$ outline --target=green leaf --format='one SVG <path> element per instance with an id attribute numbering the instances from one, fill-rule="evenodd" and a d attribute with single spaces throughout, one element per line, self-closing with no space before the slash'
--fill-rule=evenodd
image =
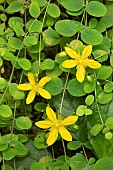
<path id="1" fill-rule="evenodd" d="M 35 170 L 39 169 L 42 170 L 46 170 L 46 165 L 44 163 L 40 162 L 37 162 L 35 163 L 30 166 L 30 170 Z"/>
<path id="2" fill-rule="evenodd" d="M 13 48 L 17 50 L 19 50 L 23 48 L 23 44 L 21 40 L 19 38 L 13 37 L 9 39 L 8 44 Z"/>
<path id="3" fill-rule="evenodd" d="M 8 105 L 0 105 L 0 118 L 6 119 L 10 119 L 12 115 L 12 111 Z"/>
<path id="4" fill-rule="evenodd" d="M 17 134 L 18 138 L 18 141 L 22 143 L 24 143 L 28 141 L 28 137 L 25 135 L 21 134 Z"/>
<path id="5" fill-rule="evenodd" d="M 105 15 L 107 13 L 107 9 L 105 5 L 102 3 L 96 1 L 93 1 L 89 2 L 86 6 L 86 11 L 89 15 L 97 17 L 101 17 Z"/>
<path id="6" fill-rule="evenodd" d="M 41 46 L 40 47 L 40 42 L 39 42 L 35 45 L 30 46 L 32 47 L 28 47 L 28 51 L 31 53 L 38 53 L 38 52 L 43 50 L 44 46 L 44 44 L 45 43 L 41 42 Z"/>
<path id="7" fill-rule="evenodd" d="M 91 135 L 96 136 L 97 136 L 98 133 L 103 129 L 103 125 L 101 124 L 96 124 L 91 128 L 90 133 Z"/>
<path id="8" fill-rule="evenodd" d="M 73 78 L 75 79 L 70 80 L 67 87 L 68 92 L 73 96 L 83 96 L 87 93 L 84 92 L 84 87 L 85 81 L 82 83 L 78 82 L 77 79 Z"/>
<path id="9" fill-rule="evenodd" d="M 56 31 L 49 27 L 48 29 L 43 32 L 43 39 L 44 43 L 48 46 L 53 46 L 59 43 L 60 41 L 61 40 L 59 35 Z"/>
<path id="10" fill-rule="evenodd" d="M 72 141 L 67 144 L 67 148 L 70 150 L 75 150 L 81 147 L 81 145 L 82 145 L 80 141 Z"/>
<path id="11" fill-rule="evenodd" d="M 83 8 L 78 11 L 72 11 L 66 10 L 67 13 L 72 16 L 78 16 L 82 14 L 84 10 L 84 8 Z"/>
<path id="12" fill-rule="evenodd" d="M 97 24 L 97 19 L 95 18 L 91 18 L 89 22 L 89 28 L 95 28 Z"/>
<path id="13" fill-rule="evenodd" d="M 104 86 L 104 91 L 107 93 L 112 92 L 113 88 L 113 82 L 109 82 L 111 83 L 106 83 Z"/>
<path id="14" fill-rule="evenodd" d="M 45 148 L 45 145 L 44 138 L 38 138 L 40 137 L 34 139 L 34 145 L 37 149 L 41 149 Z"/>
<path id="15" fill-rule="evenodd" d="M 32 124 L 31 120 L 29 118 L 22 116 L 21 116 L 17 118 L 16 121 L 16 126 L 21 130 L 26 130 L 31 128 Z"/>
<path id="16" fill-rule="evenodd" d="M 12 14 L 16 12 L 18 12 L 24 7 L 24 3 L 20 2 L 22 1 L 17 0 L 15 1 L 14 1 L 11 3 L 9 5 L 5 10 L 8 14 Z"/>
<path id="17" fill-rule="evenodd" d="M 74 21 L 72 20 L 64 19 L 66 20 L 60 20 L 56 22 L 55 26 L 55 30 L 60 34 L 63 36 L 68 37 L 70 37 L 76 34 L 77 30 L 76 29 L 76 25 Z"/>
<path id="18" fill-rule="evenodd" d="M 111 132 L 107 132 L 105 135 L 105 138 L 109 140 L 112 139 L 113 135 Z"/>
<path id="19" fill-rule="evenodd" d="M 8 147 L 8 142 L 4 140 L 0 137 L 0 151 L 3 151 L 7 149 Z"/>
<path id="20" fill-rule="evenodd" d="M 42 102 L 38 102 L 40 103 L 36 103 L 34 106 L 34 109 L 40 112 L 45 112 L 46 110 L 46 104 Z"/>
<path id="21" fill-rule="evenodd" d="M 105 104 L 109 103 L 112 99 L 113 95 L 112 92 L 106 93 L 103 91 L 98 95 L 98 98 L 97 99 L 100 104 Z"/>
<path id="22" fill-rule="evenodd" d="M 50 92 L 50 94 L 54 96 L 59 94 L 62 90 L 63 89 L 63 85 L 62 80 L 58 77 L 53 77 L 50 82 L 47 83 L 44 88 L 48 91 Z"/>
<path id="23" fill-rule="evenodd" d="M 112 158 L 108 157 L 104 157 L 100 159 L 94 164 L 93 170 L 106 170 L 107 169 L 112 170 L 113 166 L 113 162 Z"/>
<path id="24" fill-rule="evenodd" d="M 2 88 L 6 87 L 7 83 L 5 79 L 0 77 L 0 89 L 4 89 Z"/>
<path id="25" fill-rule="evenodd" d="M 53 60 L 49 59 L 45 59 L 41 64 L 41 69 L 44 70 L 49 70 L 53 69 L 55 64 Z"/>
<path id="26" fill-rule="evenodd" d="M 81 105 L 77 108 L 76 113 L 76 115 L 80 116 L 84 115 L 85 111 L 87 108 L 87 106 Z"/>
<path id="27" fill-rule="evenodd" d="M 18 63 L 23 70 L 30 70 L 31 66 L 31 63 L 28 59 L 24 58 L 20 58 L 22 59 L 18 59 Z"/>
<path id="28" fill-rule="evenodd" d="M 15 30 L 13 31 L 15 31 L 17 36 L 20 37 L 20 36 L 24 36 L 24 34 L 25 34 L 21 25 L 21 23 L 16 23 L 16 24 L 13 29 Z"/>
<path id="29" fill-rule="evenodd" d="M 80 1 L 76 0 L 71 0 L 65 1 L 67 0 L 62 0 L 61 3 L 61 5 L 65 8 L 70 11 L 74 11 L 72 12 L 78 11 L 82 8 L 84 7 L 84 0 L 78 0 Z"/>
<path id="30" fill-rule="evenodd" d="M 14 27 L 18 22 L 22 27 L 23 25 L 23 19 L 19 17 L 10 17 L 8 23 L 11 28 L 15 28 Z"/>
<path id="31" fill-rule="evenodd" d="M 19 100 L 24 98 L 25 96 L 24 92 L 18 89 L 17 86 L 19 84 L 13 83 L 12 82 L 9 86 L 9 91 L 12 96 L 16 99 L 20 99 Z"/>
<path id="32" fill-rule="evenodd" d="M 112 72 L 112 67 L 108 66 L 101 66 L 98 70 L 97 74 L 97 78 L 101 80 L 106 80 L 107 79 L 111 76 Z M 106 73 L 106 74 L 105 75 L 105 73 Z"/>
<path id="33" fill-rule="evenodd" d="M 36 1 L 39 5 L 41 7 L 45 6 L 47 2 L 47 0 L 31 0 L 31 2 L 35 2 Z"/>
<path id="34" fill-rule="evenodd" d="M 14 54 L 8 51 L 6 51 L 6 52 L 3 56 L 2 58 L 5 60 L 12 61 L 16 60 L 15 59 L 15 58 Z"/>
<path id="35" fill-rule="evenodd" d="M 4 164 L 1 166 L 1 170 L 13 170 L 13 169 L 10 165 L 6 164 Z"/>
<path id="36" fill-rule="evenodd" d="M 111 116 L 107 118 L 105 122 L 106 127 L 110 129 L 113 129 L 113 116 Z"/>
<path id="37" fill-rule="evenodd" d="M 93 53 L 93 54 L 95 58 L 96 59 L 101 62 L 104 61 L 106 61 L 108 58 L 108 53 L 106 51 L 102 50 L 95 50 Z"/>
<path id="38" fill-rule="evenodd" d="M 55 4 L 54 3 L 50 3 L 48 7 L 47 12 L 51 17 L 56 18 L 60 16 L 60 11 L 59 7 Z"/>
<path id="39" fill-rule="evenodd" d="M 34 18 L 38 18 L 38 17 L 40 14 L 40 8 L 37 2 L 32 2 L 29 7 L 29 11 L 30 15 Z"/>
<path id="40" fill-rule="evenodd" d="M 94 101 L 94 96 L 92 95 L 88 95 L 85 100 L 85 103 L 90 106 Z"/>
<path id="41" fill-rule="evenodd" d="M 13 148 L 10 148 L 6 149 L 4 152 L 3 150 L 3 154 L 4 160 L 7 160 L 8 161 L 12 159 L 16 156 L 15 149 Z"/>
<path id="42" fill-rule="evenodd" d="M 26 27 L 29 32 L 29 33 L 36 32 L 41 32 L 42 30 L 42 25 L 41 21 L 34 19 L 36 20 L 32 19 L 30 20 L 26 23 Z"/>
<path id="43" fill-rule="evenodd" d="M 101 33 L 100 33 L 95 29 L 86 28 L 82 30 L 81 34 L 81 38 L 85 43 L 93 45 L 97 45 L 102 43 L 103 39 L 103 37 Z"/>
<path id="44" fill-rule="evenodd" d="M 91 115 L 93 113 L 91 109 L 86 109 L 84 113 L 86 116 L 89 115 Z"/>
<path id="45" fill-rule="evenodd" d="M 60 69 L 58 64 L 56 62 L 55 65 L 53 69 L 51 70 L 46 70 L 46 75 L 49 76 L 57 76 L 61 75 L 62 71 Z"/>

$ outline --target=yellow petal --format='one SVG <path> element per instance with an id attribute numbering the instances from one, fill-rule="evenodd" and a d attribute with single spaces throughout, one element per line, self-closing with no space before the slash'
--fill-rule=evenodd
<path id="1" fill-rule="evenodd" d="M 50 121 L 45 120 L 43 121 L 39 121 L 34 124 L 40 128 L 45 129 L 52 127 L 50 126 L 52 126 L 52 122 Z"/>
<path id="2" fill-rule="evenodd" d="M 62 138 L 67 141 L 72 141 L 72 135 L 71 134 L 65 127 L 61 126 L 59 130 L 59 132 Z"/>
<path id="3" fill-rule="evenodd" d="M 91 55 L 92 51 L 92 45 L 89 45 L 85 47 L 82 52 L 82 58 L 84 59 Z"/>
<path id="4" fill-rule="evenodd" d="M 48 117 L 52 122 L 56 122 L 57 121 L 55 112 L 54 112 L 52 108 L 50 108 L 49 104 L 46 108 L 46 113 Z"/>
<path id="5" fill-rule="evenodd" d="M 28 74 L 28 78 L 29 82 L 33 85 L 35 85 L 35 81 L 34 76 L 33 74 L 29 72 Z"/>
<path id="6" fill-rule="evenodd" d="M 79 63 L 75 60 L 69 59 L 71 60 L 67 60 L 62 63 L 62 67 L 67 68 L 73 68 L 74 67 Z"/>
<path id="7" fill-rule="evenodd" d="M 18 89 L 23 90 L 31 90 L 32 86 L 29 84 L 19 84 L 17 87 Z"/>
<path id="8" fill-rule="evenodd" d="M 33 89 L 32 91 L 30 91 L 26 99 L 26 103 L 29 104 L 34 100 L 36 93 Z"/>
<path id="9" fill-rule="evenodd" d="M 65 47 L 65 50 L 68 55 L 72 58 L 77 59 L 80 57 L 79 54 L 78 55 L 75 51 L 68 47 Z"/>
<path id="10" fill-rule="evenodd" d="M 48 146 L 52 145 L 56 140 L 58 136 L 58 132 L 57 128 L 53 128 L 49 134 L 47 141 Z"/>
<path id="11" fill-rule="evenodd" d="M 96 69 L 102 66 L 101 65 L 99 62 L 98 62 L 94 60 L 88 59 L 89 60 L 85 60 L 84 63 L 91 68 Z"/>
<path id="12" fill-rule="evenodd" d="M 70 116 L 66 118 L 62 121 L 62 125 L 70 125 L 76 122 L 78 118 L 78 116 Z"/>
<path id="13" fill-rule="evenodd" d="M 40 95 L 44 98 L 46 99 L 50 99 L 51 98 L 51 94 L 46 90 L 41 88 L 37 88 L 39 89 L 37 90 Z"/>
<path id="14" fill-rule="evenodd" d="M 47 77 L 44 77 L 41 79 L 37 85 L 40 87 L 45 85 L 45 84 L 51 80 L 51 77 L 45 76 Z"/>
<path id="15" fill-rule="evenodd" d="M 76 73 L 76 77 L 79 82 L 83 82 L 83 81 L 85 77 L 85 73 L 86 73 L 85 69 L 83 65 L 79 65 Z"/>

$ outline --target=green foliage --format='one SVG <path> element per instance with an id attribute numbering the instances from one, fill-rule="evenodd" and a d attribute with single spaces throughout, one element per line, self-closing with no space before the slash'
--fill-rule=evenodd
<path id="1" fill-rule="evenodd" d="M 113 80 L 113 28 L 113 0 L 107 0 L 103 1 L 99 0 L 92 0 L 88 1 L 82 0 L 58 0 L 54 1 L 50 0 L 0 0 L 0 133 L 0 154 L 1 170 L 33 170 L 37 169 L 44 170 L 90 170 L 112 170 L 113 164 Z M 60 138 L 66 139 L 66 134 L 62 131 L 62 135 L 57 137 L 56 142 L 52 147 L 47 145 L 47 140 L 53 125 L 46 129 L 37 128 L 35 123 L 43 120 L 50 121 L 52 114 L 48 116 L 47 105 L 49 104 L 54 111 L 58 120 L 58 125 L 62 119 L 69 118 L 69 116 L 78 116 L 77 122 L 68 125 L 69 122 L 63 122 L 72 137 L 73 141 L 66 142 Z M 33 102 L 28 105 L 26 103 L 27 95 Z M 28 73 L 32 73 L 35 78 L 27 77 Z M 80 82 L 78 78 L 84 75 L 84 79 Z M 67 65 L 65 68 L 63 65 L 67 60 Z M 101 67 L 97 67 L 97 62 L 101 64 Z M 18 85 L 24 84 L 20 89 Z M 46 80 L 42 79 L 46 76 Z M 57 127 L 57 123 L 53 126 Z M 93 63 L 95 59 L 96 64 Z"/>

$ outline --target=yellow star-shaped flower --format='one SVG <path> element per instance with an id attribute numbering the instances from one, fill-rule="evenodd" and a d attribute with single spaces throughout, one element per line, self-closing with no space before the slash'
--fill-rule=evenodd
<path id="1" fill-rule="evenodd" d="M 73 124 L 77 121 L 78 117 L 79 116 L 70 116 L 64 119 L 63 120 L 59 118 L 57 120 L 56 115 L 50 106 L 48 105 L 46 108 L 46 113 L 49 119 L 49 120 L 40 121 L 35 123 L 35 125 L 39 127 L 39 128 L 46 129 L 50 128 L 50 132 L 48 138 L 47 137 L 47 142 L 48 146 L 52 145 L 56 140 L 58 136 L 58 134 L 59 132 L 61 136 L 64 140 L 68 141 L 72 141 L 72 136 L 70 132 L 65 128 L 65 126 Z"/>
<path id="2" fill-rule="evenodd" d="M 21 84 L 17 86 L 18 89 L 23 90 L 30 90 L 30 91 L 26 99 L 26 103 L 29 104 L 33 101 L 37 93 L 41 95 L 42 97 L 46 99 L 50 99 L 51 97 L 51 95 L 47 90 L 43 89 L 43 86 L 52 79 L 50 78 L 52 77 L 47 77 L 47 76 L 42 78 L 38 83 L 35 83 L 35 79 L 33 74 L 29 72 L 28 75 L 28 79 L 30 83 L 31 84 Z"/>
<path id="3" fill-rule="evenodd" d="M 76 66 L 78 66 L 77 68 L 76 77 L 79 82 L 83 82 L 83 81 L 85 77 L 86 71 L 85 72 L 85 67 L 88 66 L 91 68 L 96 69 L 100 67 L 101 65 L 101 64 L 94 60 L 90 59 L 88 59 L 88 56 L 90 56 L 92 52 L 92 45 L 88 45 L 83 49 L 82 54 L 83 55 L 80 55 L 75 51 L 68 47 L 65 47 L 65 50 L 66 52 L 72 59 L 67 60 L 62 63 L 62 66 L 65 68 L 72 68 Z"/>

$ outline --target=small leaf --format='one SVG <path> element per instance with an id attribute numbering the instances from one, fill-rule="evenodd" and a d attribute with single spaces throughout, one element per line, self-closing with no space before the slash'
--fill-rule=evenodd
<path id="1" fill-rule="evenodd" d="M 101 124 L 96 124 L 91 128 L 90 133 L 91 135 L 96 136 L 97 136 L 98 133 L 103 129 L 103 125 Z"/>
<path id="2" fill-rule="evenodd" d="M 106 170 L 107 169 L 112 170 L 113 165 L 113 161 L 112 158 L 108 157 L 102 157 L 104 158 L 100 158 L 95 164 L 94 163 L 93 170 Z"/>
<path id="3" fill-rule="evenodd" d="M 42 30 L 42 25 L 41 21 L 34 19 L 36 20 L 32 19 L 30 20 L 26 23 L 26 27 L 27 29 L 30 33 L 35 32 L 41 32 Z"/>
<path id="4" fill-rule="evenodd" d="M 106 93 L 103 91 L 98 95 L 98 98 L 97 99 L 100 104 L 105 104 L 109 103 L 112 99 L 113 95 L 112 92 Z"/>
<path id="5" fill-rule="evenodd" d="M 0 105 L 0 117 L 4 119 L 10 119 L 12 115 L 12 111 L 8 105 Z"/>
<path id="6" fill-rule="evenodd" d="M 40 112 L 45 112 L 46 110 L 46 104 L 42 102 L 38 102 L 40 103 L 36 103 L 34 106 L 34 109 Z"/>
<path id="7" fill-rule="evenodd" d="M 31 63 L 28 59 L 24 58 L 20 58 L 22 59 L 18 59 L 18 63 L 23 70 L 30 70 L 31 66 Z"/>
<path id="8" fill-rule="evenodd" d="M 50 3 L 48 7 L 47 12 L 51 17 L 56 18 L 60 16 L 60 11 L 59 7 L 55 4 L 54 3 Z"/>
<path id="9" fill-rule="evenodd" d="M 109 66 L 101 66 L 98 70 L 97 74 L 97 78 L 102 80 L 106 80 L 107 79 L 111 76 L 112 72 L 112 68 Z M 106 73 L 106 74 L 105 75 L 105 73 Z"/>
<path id="10" fill-rule="evenodd" d="M 35 170 L 39 169 L 42 170 L 46 170 L 46 165 L 44 163 L 40 162 L 35 162 L 37 163 L 33 163 L 30 167 L 30 170 Z"/>
<path id="11" fill-rule="evenodd" d="M 112 92 L 113 88 L 113 82 L 109 82 L 111 83 L 106 83 L 104 86 L 104 90 L 106 93 L 111 92 Z"/>
<path id="12" fill-rule="evenodd" d="M 29 7 L 29 12 L 32 17 L 37 18 L 38 18 L 38 17 L 40 14 L 40 8 L 37 2 L 32 2 Z"/>
<path id="13" fill-rule="evenodd" d="M 82 145 L 80 141 L 72 141 L 67 144 L 67 148 L 70 150 L 75 150 L 81 147 L 81 145 Z"/>
<path id="14" fill-rule="evenodd" d="M 106 127 L 110 129 L 113 129 L 113 116 L 111 116 L 107 118 L 105 122 Z"/>
<path id="15" fill-rule="evenodd" d="M 112 139 L 113 135 L 111 132 L 107 132 L 105 135 L 105 138 L 109 140 Z"/>
<path id="16" fill-rule="evenodd" d="M 49 59 L 45 59 L 41 64 L 41 69 L 44 70 L 49 70 L 53 69 L 55 64 L 53 60 Z"/>
<path id="17" fill-rule="evenodd" d="M 0 77 L 0 89 L 4 89 L 2 88 L 6 87 L 7 83 L 5 79 Z"/>
<path id="18" fill-rule="evenodd" d="M 13 48 L 17 50 L 19 50 L 23 48 L 23 44 L 21 40 L 18 38 L 13 37 L 9 39 L 8 44 Z"/>
<path id="19" fill-rule="evenodd" d="M 29 118 L 22 116 L 20 118 L 19 116 L 16 120 L 16 126 L 21 130 L 26 130 L 31 128 L 32 124 L 31 120 Z"/>
<path id="20" fill-rule="evenodd" d="M 11 2 L 7 8 L 5 10 L 8 14 L 12 14 L 16 12 L 18 12 L 24 7 L 24 3 L 23 3 L 18 0 Z"/>
<path id="21" fill-rule="evenodd" d="M 85 100 L 85 103 L 90 106 L 94 101 L 94 96 L 92 95 L 88 95 Z"/>
<path id="22" fill-rule="evenodd" d="M 90 109 L 86 109 L 84 114 L 87 115 L 91 115 L 92 114 L 92 110 Z"/>

